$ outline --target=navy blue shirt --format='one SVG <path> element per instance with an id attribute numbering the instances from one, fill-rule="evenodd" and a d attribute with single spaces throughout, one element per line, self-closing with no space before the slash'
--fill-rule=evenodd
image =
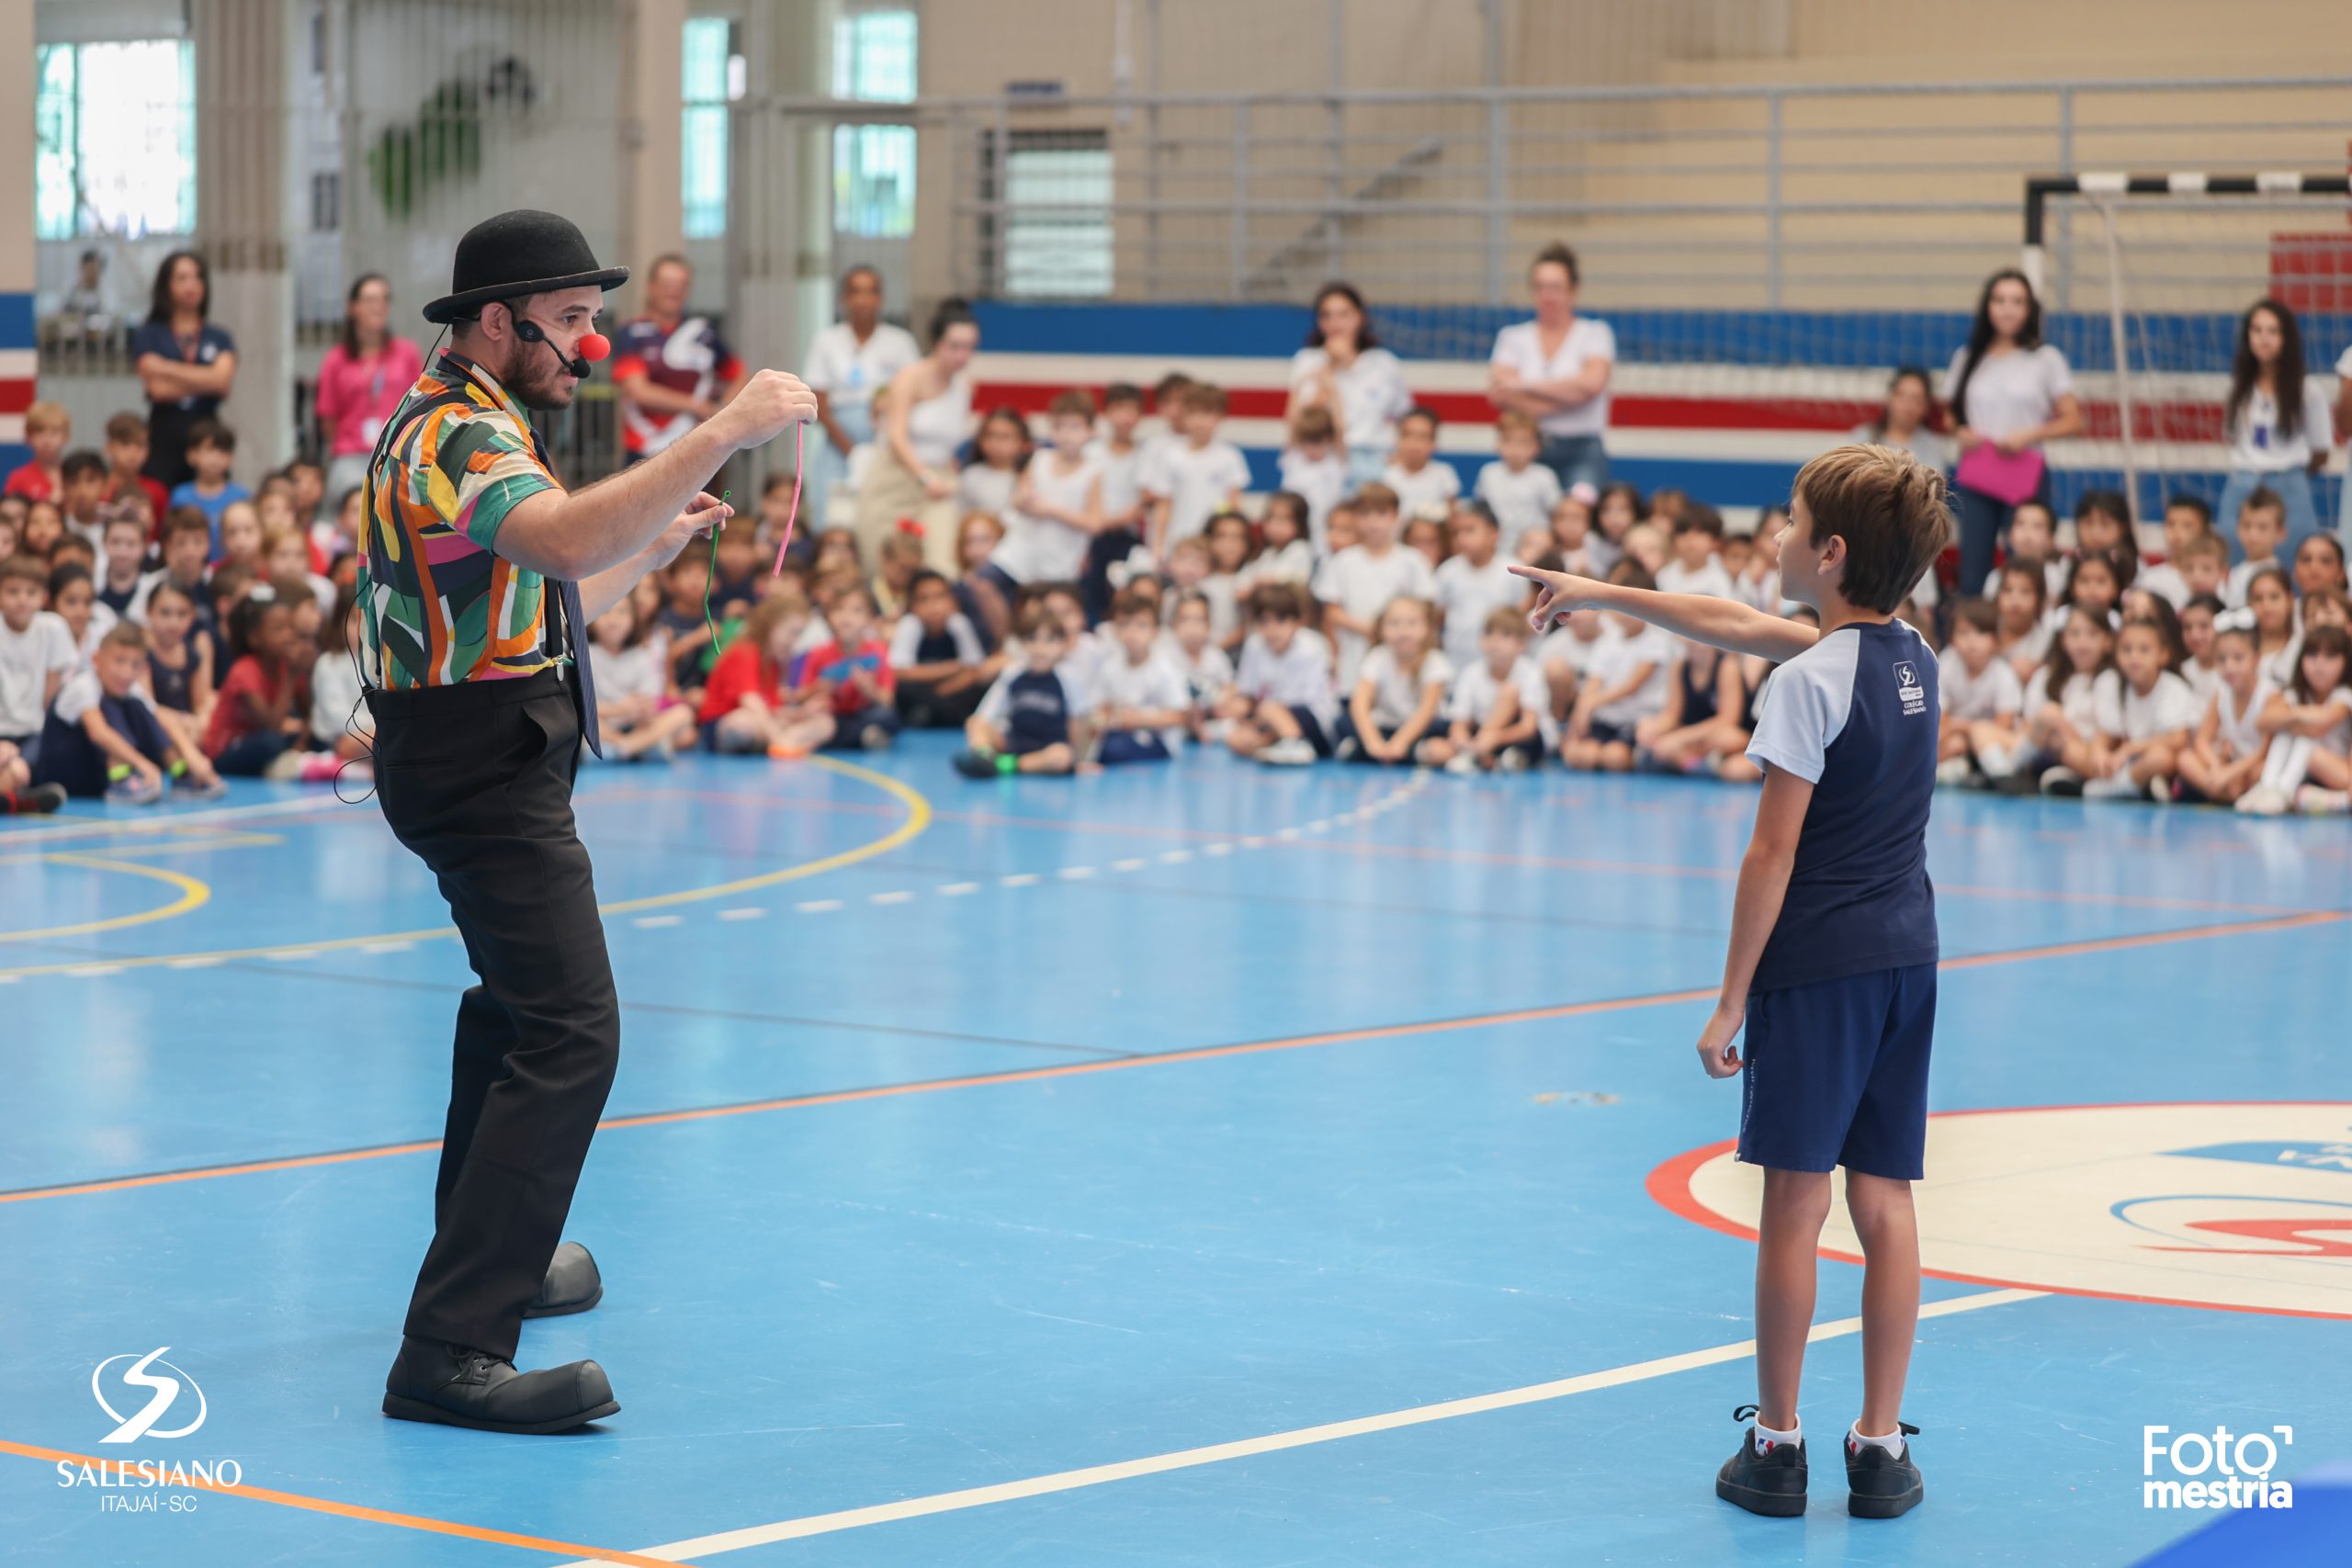
<path id="1" fill-rule="evenodd" d="M 1747 755 L 1760 765 L 1807 778 L 1814 785 L 1781 908 L 1751 981 L 1751 991 L 1776 990 L 1854 975 L 1936 962 L 1940 950 L 1923 840 L 1935 783 L 1939 707 L 1936 657 L 1912 627 L 1897 621 L 1844 626 L 1774 670 L 1763 694 Z"/>
<path id="2" fill-rule="evenodd" d="M 191 396 L 150 401 L 150 451 L 144 472 L 170 489 L 193 477 L 186 454 L 187 434 L 197 422 L 217 417 L 221 399 L 216 396 Z M 212 364 L 220 355 L 235 352 L 234 340 L 227 331 L 208 321 L 201 328 L 193 347 L 182 344 L 165 321 L 148 321 L 136 329 L 130 346 L 133 363 L 149 353 L 179 363 Z"/>
<path id="3" fill-rule="evenodd" d="M 1001 676 L 983 699 L 977 715 L 1006 734 L 1008 751 L 1020 756 L 1069 740 L 1070 719 L 1084 714 L 1084 705 L 1057 671 L 1040 673 L 1018 665 Z"/>

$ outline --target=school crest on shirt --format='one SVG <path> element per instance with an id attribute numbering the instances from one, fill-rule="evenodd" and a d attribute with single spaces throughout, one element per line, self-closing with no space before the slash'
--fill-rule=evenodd
<path id="1" fill-rule="evenodd" d="M 1896 660 L 1894 665 L 1903 713 L 1906 716 L 1924 714 L 1927 705 L 1926 694 L 1920 683 L 1916 664 L 1909 660 Z"/>

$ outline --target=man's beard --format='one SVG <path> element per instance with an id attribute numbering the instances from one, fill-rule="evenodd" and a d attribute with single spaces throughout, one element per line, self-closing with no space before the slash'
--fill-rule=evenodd
<path id="1" fill-rule="evenodd" d="M 515 400 L 529 409 L 543 412 L 558 412 L 571 407 L 577 386 L 561 367 L 561 357 L 549 344 L 517 343 L 514 357 L 500 379 Z"/>

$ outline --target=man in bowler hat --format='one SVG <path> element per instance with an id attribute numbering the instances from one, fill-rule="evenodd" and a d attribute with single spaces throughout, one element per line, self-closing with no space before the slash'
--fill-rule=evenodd
<path id="1" fill-rule="evenodd" d="M 727 458 L 817 414 L 815 396 L 794 376 L 761 369 L 720 412 L 653 457 L 574 493 L 557 480 L 525 412 L 563 410 L 606 344 L 592 330 L 605 289 L 628 281 L 627 269 L 599 266 L 579 229 L 557 215 L 520 209 L 484 220 L 458 242 L 450 292 L 423 312 L 453 333 L 388 423 L 369 462 L 358 590 L 367 698 L 376 722 L 376 781 L 387 823 L 437 877 L 477 978 L 458 1007 L 450 1098 L 435 1191 L 435 1233 L 418 1276 L 382 1408 L 394 1417 L 520 1434 L 564 1431 L 618 1411 L 608 1379 L 594 1360 L 524 1372 L 513 1365 L 523 1318 L 588 1310 L 604 1293 L 594 1259 L 560 1233 L 618 1062 L 618 1009 L 588 858 L 575 830 L 571 795 L 582 744 L 599 745 L 585 635 L 588 623 L 730 513 L 703 488 Z"/>

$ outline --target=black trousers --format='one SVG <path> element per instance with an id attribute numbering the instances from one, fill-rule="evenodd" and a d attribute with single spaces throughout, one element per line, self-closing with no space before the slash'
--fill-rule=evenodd
<path id="1" fill-rule="evenodd" d="M 393 833 L 435 874 L 479 982 L 464 993 L 458 1009 L 450 1098 L 435 1198 L 435 1235 L 417 1278 L 405 1331 L 513 1358 L 523 1316 L 559 1243 L 582 1164 L 617 1069 L 619 1014 L 588 856 L 577 836 L 571 801 L 581 737 L 575 689 L 548 671 L 527 678 L 405 692 L 372 691 L 378 795 Z"/>

